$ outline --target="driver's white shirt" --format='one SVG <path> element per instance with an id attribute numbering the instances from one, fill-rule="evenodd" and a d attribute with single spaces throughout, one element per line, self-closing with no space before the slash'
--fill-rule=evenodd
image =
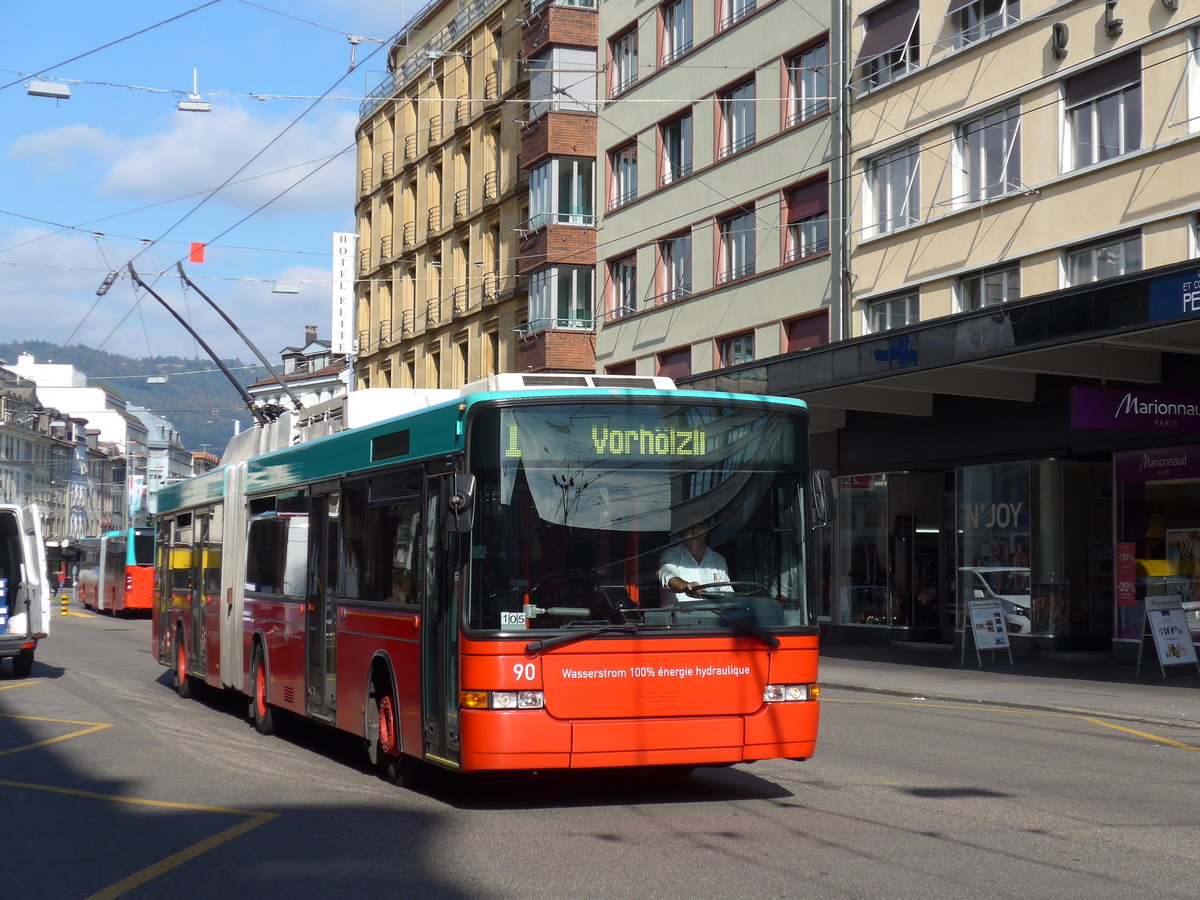
<path id="1" fill-rule="evenodd" d="M 672 577 L 678 577 L 687 583 L 696 582 L 703 584 L 729 581 L 726 561 L 720 553 L 706 546 L 702 559 L 698 562 L 682 544 L 676 544 L 666 549 L 660 557 L 658 573 L 662 590 L 662 604 L 667 605 L 696 600 L 686 594 L 670 591 L 666 585 Z M 713 590 L 732 591 L 731 587 L 726 586 Z"/>

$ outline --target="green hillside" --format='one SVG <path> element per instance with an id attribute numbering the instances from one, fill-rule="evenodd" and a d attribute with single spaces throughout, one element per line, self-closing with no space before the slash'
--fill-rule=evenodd
<path id="1" fill-rule="evenodd" d="M 20 353 L 31 353 L 39 363 L 70 364 L 88 376 L 89 384 L 106 386 L 129 402 L 149 409 L 173 423 L 185 448 L 193 451 L 203 450 L 220 455 L 233 432 L 235 419 L 243 430 L 254 421 L 236 390 L 211 360 L 166 356 L 137 359 L 79 345 L 64 347 L 44 341 L 0 342 L 0 360 L 14 365 Z M 267 371 L 259 365 L 250 366 L 237 359 L 225 359 L 224 363 L 240 383 L 247 385 L 266 377 Z M 147 383 L 149 376 L 166 376 L 165 383 Z"/>

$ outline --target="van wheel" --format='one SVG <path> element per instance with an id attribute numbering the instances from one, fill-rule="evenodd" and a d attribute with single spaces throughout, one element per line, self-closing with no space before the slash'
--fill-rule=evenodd
<path id="1" fill-rule="evenodd" d="M 184 642 L 183 631 L 181 627 L 176 633 L 175 650 L 175 690 L 180 698 L 187 699 L 194 695 L 194 687 L 192 679 L 187 673 L 187 657 Z"/>
<path id="2" fill-rule="evenodd" d="M 274 715 L 273 710 L 269 703 L 267 673 L 267 669 L 261 648 L 256 648 L 254 653 L 251 676 L 252 696 L 250 706 L 255 729 L 261 734 L 267 735 L 273 733 L 275 729 Z"/>
<path id="3" fill-rule="evenodd" d="M 27 678 L 31 676 L 34 657 L 34 653 L 30 650 L 25 650 L 13 658 L 13 669 L 15 677 L 21 679 Z"/>

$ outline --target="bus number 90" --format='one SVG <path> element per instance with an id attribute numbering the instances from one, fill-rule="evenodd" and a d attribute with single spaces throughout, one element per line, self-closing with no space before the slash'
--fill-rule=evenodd
<path id="1" fill-rule="evenodd" d="M 536 677 L 536 669 L 534 663 L 526 663 L 524 664 L 518 663 L 513 666 L 514 675 L 517 681 L 533 681 Z"/>

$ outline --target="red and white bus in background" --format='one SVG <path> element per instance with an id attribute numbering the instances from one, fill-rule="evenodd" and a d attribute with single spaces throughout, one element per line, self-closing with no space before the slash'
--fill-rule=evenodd
<path id="1" fill-rule="evenodd" d="M 83 606 L 115 613 L 130 610 L 149 610 L 153 607 L 154 589 L 154 529 L 150 527 L 133 527 L 121 530 L 109 532 L 97 538 L 86 539 L 80 542 L 78 598 Z"/>
<path id="2" fill-rule="evenodd" d="M 388 776 L 405 780 L 427 764 L 458 771 L 721 766 L 769 758 L 809 758 L 819 730 L 813 522 L 821 517 L 829 479 L 809 476 L 807 407 L 797 400 L 676 390 L 668 378 L 502 375 L 453 391 L 366 390 L 297 414 L 235 436 L 219 469 L 160 489 L 158 496 L 157 591 L 153 616 L 154 654 L 175 672 L 176 689 L 185 697 L 203 685 L 243 692 L 257 730 L 269 733 L 283 713 L 304 717 L 360 736 L 371 758 Z M 662 558 L 699 524 L 728 570 L 682 599 L 663 590 Z"/>

